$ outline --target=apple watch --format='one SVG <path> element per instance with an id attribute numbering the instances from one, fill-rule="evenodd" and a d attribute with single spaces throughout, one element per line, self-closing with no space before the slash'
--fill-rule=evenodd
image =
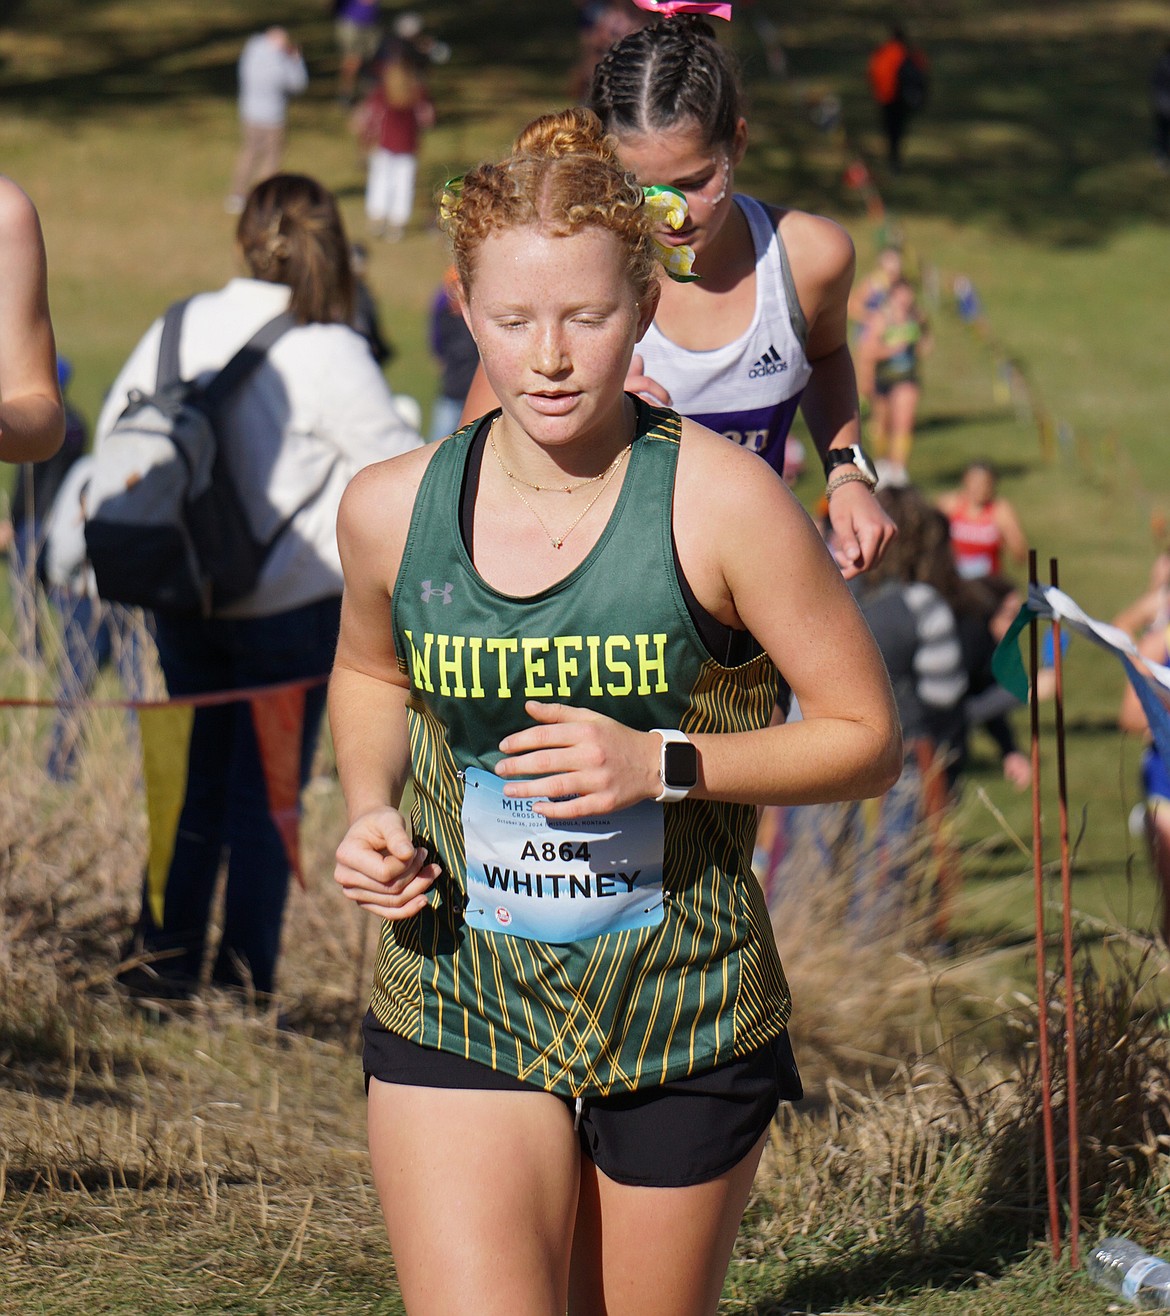
<path id="1" fill-rule="evenodd" d="M 683 800 L 698 783 L 698 755 L 695 746 L 682 732 L 674 729 L 653 728 L 662 739 L 659 775 L 663 787 L 655 802 L 677 802 Z"/>
<path id="2" fill-rule="evenodd" d="M 849 464 L 855 465 L 858 471 L 871 488 L 876 488 L 878 481 L 878 474 L 868 455 L 860 444 L 831 449 L 824 455 L 823 463 L 826 479 L 830 478 L 834 470 L 839 466 Z"/>

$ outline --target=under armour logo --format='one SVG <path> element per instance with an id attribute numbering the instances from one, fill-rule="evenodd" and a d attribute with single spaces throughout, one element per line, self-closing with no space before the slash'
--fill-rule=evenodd
<path id="1" fill-rule="evenodd" d="M 440 597 L 444 604 L 451 604 L 454 585 L 448 581 L 442 588 L 433 587 L 431 579 L 421 581 L 422 589 L 420 597 L 423 603 L 429 603 L 435 596 Z"/>

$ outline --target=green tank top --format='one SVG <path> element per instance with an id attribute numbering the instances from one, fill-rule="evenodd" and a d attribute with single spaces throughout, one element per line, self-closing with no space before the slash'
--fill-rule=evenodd
<path id="1" fill-rule="evenodd" d="M 674 564 L 671 508 L 681 424 L 678 415 L 639 404 L 637 433 L 615 509 L 593 550 L 567 577 L 535 596 L 514 597 L 486 585 L 472 565 L 459 525 L 461 493 L 477 426 L 467 427 L 440 445 L 422 479 L 391 603 L 400 668 L 410 677 L 408 720 L 416 799 L 412 819 L 417 843 L 427 847 L 444 872 L 418 918 L 383 925 L 371 1009 L 385 1027 L 421 1045 L 455 1053 L 564 1096 L 593 1096 L 648 1087 L 704 1071 L 756 1049 L 783 1030 L 791 1005 L 763 897 L 749 865 L 756 820 L 753 807 L 690 799 L 669 805 L 641 804 L 661 829 L 661 908 L 656 922 L 567 941 L 530 940 L 501 930 L 472 925 L 463 808 L 469 782 L 496 765 L 500 738 L 529 724 L 523 702 L 541 698 L 594 709 L 634 728 L 677 727 L 687 733 L 731 732 L 768 726 L 781 683 L 765 653 L 738 667 L 724 667 L 710 656 L 686 608 Z M 573 888 L 544 872 L 543 895 L 598 910 L 614 875 L 602 873 Z M 541 888 L 541 846 L 524 842 L 528 860 L 513 870 L 495 867 L 495 878 Z"/>

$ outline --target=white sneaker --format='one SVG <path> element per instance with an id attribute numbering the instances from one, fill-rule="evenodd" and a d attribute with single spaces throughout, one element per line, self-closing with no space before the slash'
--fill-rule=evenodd
<path id="1" fill-rule="evenodd" d="M 878 476 L 878 487 L 903 488 L 909 484 L 909 478 L 905 467 L 896 464 L 886 459 L 878 459 L 875 463 L 875 470 Z"/>

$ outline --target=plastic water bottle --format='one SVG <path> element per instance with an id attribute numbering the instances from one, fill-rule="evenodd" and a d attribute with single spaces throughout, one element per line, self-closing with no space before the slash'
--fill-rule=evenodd
<path id="1" fill-rule="evenodd" d="M 1158 1257 L 1147 1254 L 1136 1244 L 1126 1238 L 1112 1237 L 1101 1240 L 1093 1249 L 1086 1260 L 1086 1268 L 1090 1277 L 1102 1287 L 1142 1309 L 1170 1309 L 1170 1264 Z"/>

